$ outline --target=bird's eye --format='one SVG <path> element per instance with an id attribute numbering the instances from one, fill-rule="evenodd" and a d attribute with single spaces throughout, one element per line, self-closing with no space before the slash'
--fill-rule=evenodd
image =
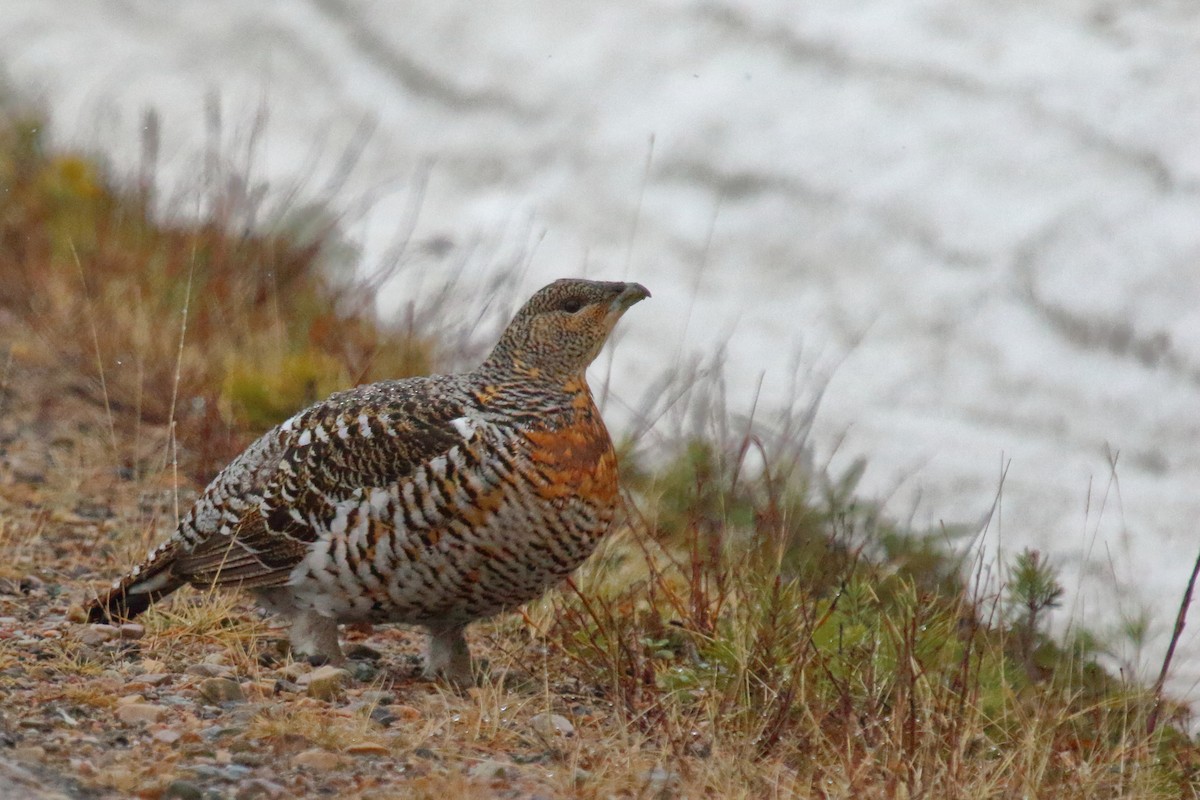
<path id="1" fill-rule="evenodd" d="M 579 311 L 583 306 L 582 301 L 577 298 L 571 298 L 564 301 L 561 307 L 561 309 L 569 313 L 573 314 Z"/>

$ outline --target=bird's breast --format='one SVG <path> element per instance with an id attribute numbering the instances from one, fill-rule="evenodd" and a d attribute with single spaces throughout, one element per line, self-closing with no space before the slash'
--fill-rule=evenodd
<path id="1" fill-rule="evenodd" d="M 535 491 L 544 499 L 554 501 L 571 495 L 601 506 L 607 506 L 615 502 L 617 494 L 617 464 L 610 437 L 598 414 L 583 413 L 574 417 L 569 423 L 551 428 L 528 430 L 524 435 L 529 443 L 528 456 L 533 465 L 545 480 L 539 481 Z"/>

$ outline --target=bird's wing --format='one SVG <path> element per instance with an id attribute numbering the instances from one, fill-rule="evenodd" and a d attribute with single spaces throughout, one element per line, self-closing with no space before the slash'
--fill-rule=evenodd
<path id="1" fill-rule="evenodd" d="M 361 501 L 370 488 L 398 485 L 420 468 L 473 437 L 465 393 L 452 391 L 453 384 L 431 378 L 372 385 L 336 395 L 302 412 L 269 434 L 282 437 L 281 447 L 267 449 L 278 456 L 276 464 L 259 468 L 261 500 L 247 508 L 227 533 L 211 532 L 178 558 L 174 572 L 195 585 L 240 585 L 244 588 L 265 588 L 287 584 L 292 569 L 304 559 L 310 544 L 333 525 L 342 506 Z"/>

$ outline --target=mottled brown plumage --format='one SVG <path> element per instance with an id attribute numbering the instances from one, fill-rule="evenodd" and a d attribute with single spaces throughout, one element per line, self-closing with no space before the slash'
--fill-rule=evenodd
<path id="1" fill-rule="evenodd" d="M 374 383 L 331 396 L 263 435 L 215 478 L 169 538 L 87 610 L 90 620 L 127 619 L 183 585 L 251 589 L 264 605 L 289 618 L 294 652 L 339 661 L 338 622 L 398 622 L 425 626 L 432 634 L 427 669 L 461 683 L 470 680 L 469 661 L 463 630 L 468 623 L 534 599 L 581 564 L 609 528 L 617 505 L 616 458 L 584 376 L 621 314 L 650 293 L 638 285 L 562 279 L 538 291 L 517 314 L 486 361 L 470 373 Z"/>

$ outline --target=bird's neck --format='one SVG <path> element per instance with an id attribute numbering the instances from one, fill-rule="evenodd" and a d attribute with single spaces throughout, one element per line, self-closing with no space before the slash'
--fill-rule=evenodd
<path id="1" fill-rule="evenodd" d="M 476 397 L 482 405 L 508 407 L 516 411 L 537 414 L 571 414 L 594 411 L 594 404 L 590 388 L 582 371 L 565 372 L 561 373 L 532 366 L 513 358 L 501 368 L 489 361 L 475 371 Z"/>
<path id="2" fill-rule="evenodd" d="M 516 385 L 527 384 L 543 391 L 576 391 L 580 388 L 587 390 L 586 378 L 583 370 L 566 368 L 542 361 L 535 362 L 505 353 L 493 352 L 475 372 L 482 379 L 507 385 Z"/>

